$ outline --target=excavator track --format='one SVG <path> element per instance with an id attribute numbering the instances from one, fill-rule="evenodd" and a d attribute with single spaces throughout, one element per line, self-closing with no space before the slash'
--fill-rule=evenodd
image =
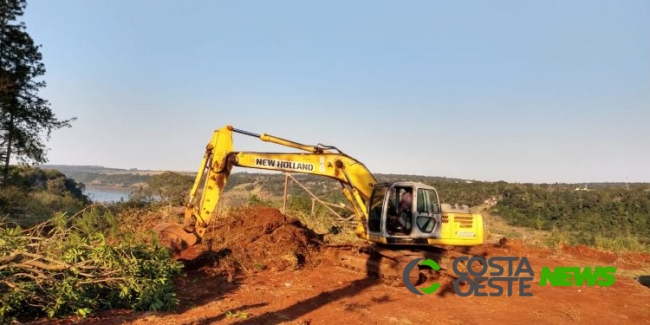
<path id="1" fill-rule="evenodd" d="M 403 279 L 403 273 L 408 263 L 418 258 L 429 259 L 433 260 L 440 266 L 440 270 L 435 271 L 427 267 L 414 267 L 408 275 L 411 283 L 417 286 L 432 280 L 440 281 L 441 278 L 452 281 L 457 277 L 452 271 L 452 262 L 456 257 L 464 255 L 470 256 L 474 254 L 453 248 L 449 249 L 437 247 L 426 247 L 402 248 L 386 247 L 373 244 L 367 245 L 341 244 L 343 245 L 328 245 L 323 248 L 324 257 L 330 265 L 356 274 L 365 275 L 385 284 L 393 286 L 405 286 Z M 465 263 L 459 263 L 459 268 L 465 268 Z"/>

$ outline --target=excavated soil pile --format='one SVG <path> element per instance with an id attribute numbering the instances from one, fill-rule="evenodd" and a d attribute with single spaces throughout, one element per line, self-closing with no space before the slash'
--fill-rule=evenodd
<path id="1" fill-rule="evenodd" d="M 255 273 L 267 269 L 277 271 L 288 269 L 294 269 L 304 266 L 314 266 L 319 262 L 314 258 L 322 241 L 322 237 L 306 227 L 297 219 L 283 215 L 278 209 L 261 207 L 239 209 L 230 213 L 227 217 L 215 220 L 215 228 L 206 235 L 206 241 L 210 247 L 209 251 L 183 252 L 183 259 L 210 267 L 213 271 L 226 272 L 231 275 L 238 271 L 242 271 L 246 273 Z M 207 257 L 213 261 L 207 265 L 203 260 Z"/>

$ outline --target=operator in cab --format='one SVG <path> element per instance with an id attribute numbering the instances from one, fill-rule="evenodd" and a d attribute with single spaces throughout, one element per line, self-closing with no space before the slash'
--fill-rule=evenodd
<path id="1" fill-rule="evenodd" d="M 404 193 L 402 193 L 396 215 L 390 215 L 390 220 L 389 221 L 392 225 L 393 230 L 397 232 L 409 233 L 411 228 L 411 209 L 413 200 L 412 195 L 412 188 L 408 187 L 403 189 Z"/>

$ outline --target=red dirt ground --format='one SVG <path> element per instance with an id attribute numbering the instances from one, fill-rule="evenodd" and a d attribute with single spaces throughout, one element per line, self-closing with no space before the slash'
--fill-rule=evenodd
<path id="1" fill-rule="evenodd" d="M 650 273 L 650 257 L 646 254 L 614 254 L 601 252 L 585 247 L 565 247 L 559 251 L 527 248 L 519 241 L 511 240 L 503 247 L 487 245 L 473 249 L 473 254 L 483 253 L 489 256 L 527 256 L 535 273 L 535 281 L 539 282 L 541 266 L 583 266 L 610 265 L 618 267 L 615 284 L 610 287 L 541 287 L 533 282 L 531 287 L 532 297 L 459 297 L 448 286 L 431 295 L 416 296 L 403 287 L 388 286 L 364 275 L 318 264 L 318 236 L 293 219 L 285 218 L 276 209 L 257 209 L 243 211 L 220 223 L 224 226 L 214 230 L 211 237 L 215 238 L 209 246 L 220 247 L 218 251 L 205 250 L 207 246 L 197 246 L 178 257 L 186 263 L 186 277 L 176 280 L 181 305 L 174 311 L 165 313 L 117 311 L 104 312 L 82 321 L 70 319 L 58 323 L 148 324 L 326 324 L 343 321 L 354 324 L 518 324 L 529 322 L 540 324 L 650 324 L 650 290 L 633 279 L 634 274 Z"/>

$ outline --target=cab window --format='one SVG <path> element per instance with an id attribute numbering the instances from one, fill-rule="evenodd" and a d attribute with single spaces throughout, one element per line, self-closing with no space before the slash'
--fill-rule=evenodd
<path id="1" fill-rule="evenodd" d="M 438 213 L 439 209 L 437 198 L 434 191 L 427 189 L 418 189 L 417 194 L 417 210 L 416 225 L 422 232 L 429 233 L 433 231 L 435 224 L 434 214 Z"/>
<path id="2" fill-rule="evenodd" d="M 417 210 L 418 214 L 433 214 L 438 213 L 439 209 L 437 198 L 434 191 L 427 189 L 418 189 L 417 194 Z"/>
<path id="3" fill-rule="evenodd" d="M 369 215 L 368 226 L 370 231 L 375 232 L 379 232 L 380 230 L 382 212 L 384 199 L 387 192 L 387 188 L 388 187 L 384 186 L 374 188 L 369 204 Z"/>

